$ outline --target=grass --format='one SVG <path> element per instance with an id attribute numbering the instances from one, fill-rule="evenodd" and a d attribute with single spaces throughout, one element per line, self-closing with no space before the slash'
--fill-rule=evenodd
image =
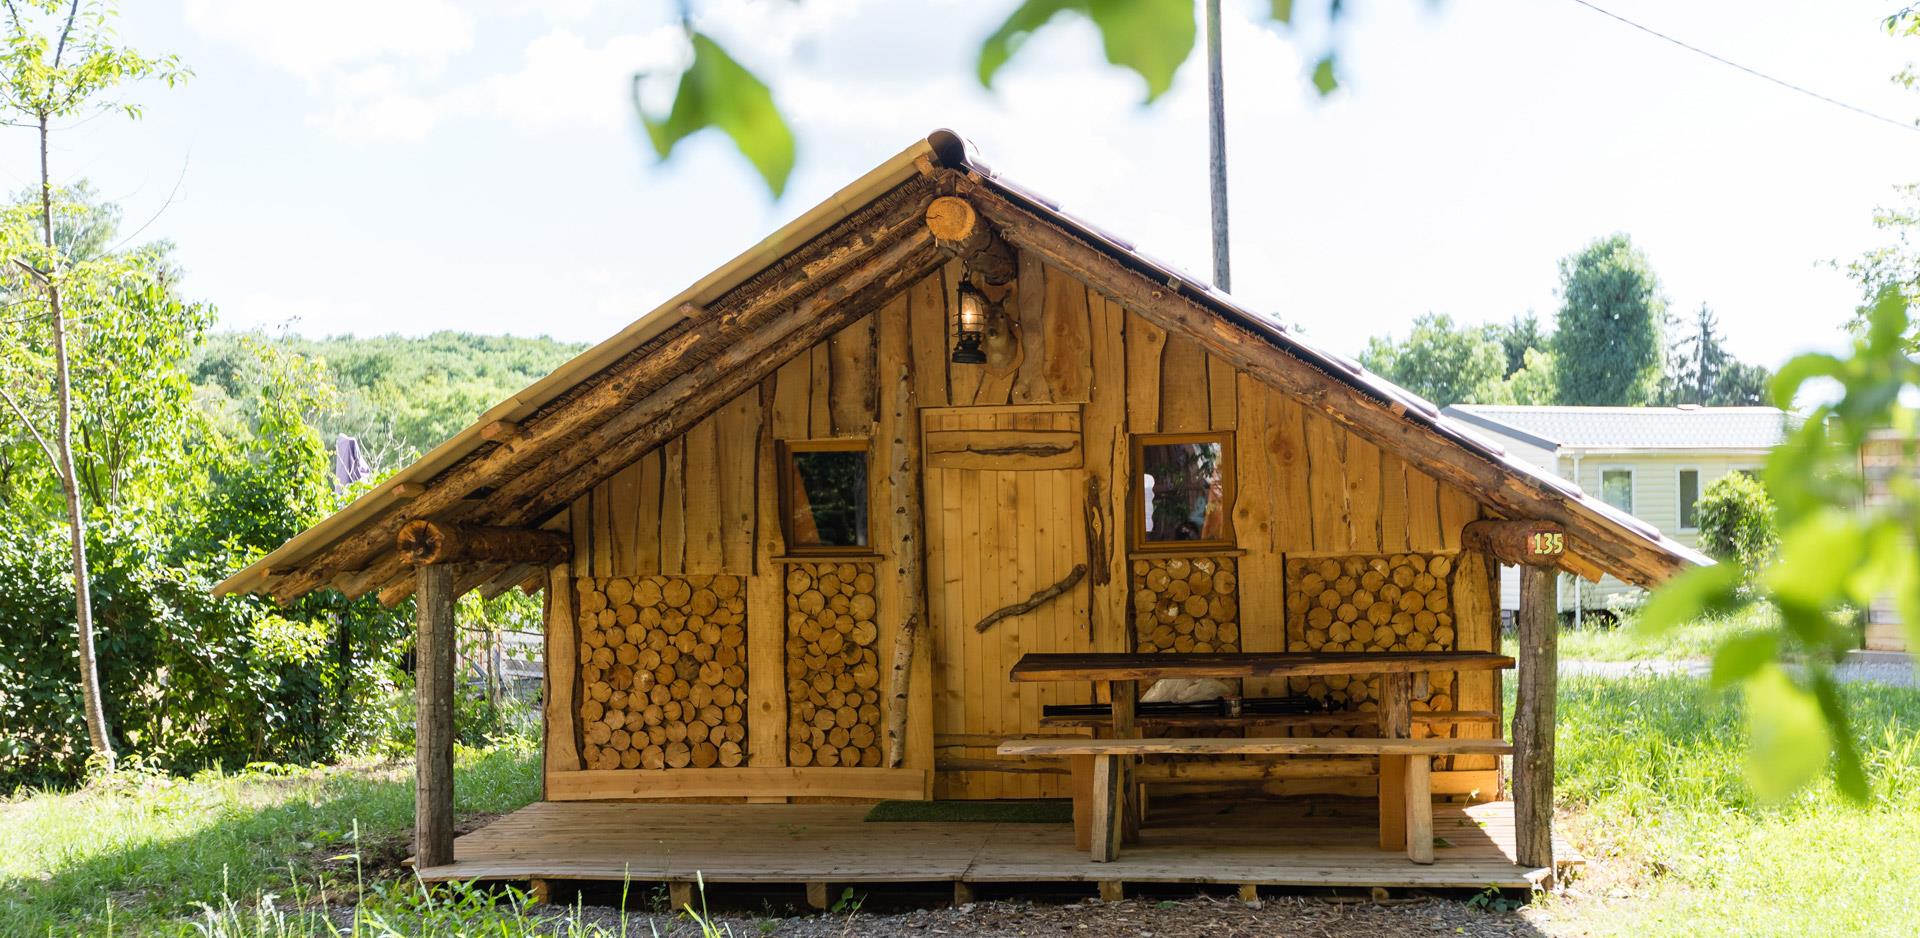
<path id="1" fill-rule="evenodd" d="M 1744 785 L 1743 731 L 1736 699 L 1711 693 L 1701 680 L 1681 676 L 1638 676 L 1624 679 L 1570 678 L 1561 685 L 1557 781 L 1567 829 L 1598 863 L 1593 881 L 1579 886 L 1591 896 L 1555 902 L 1548 911 L 1596 935 L 1755 935 L 1920 935 L 1920 691 L 1869 684 L 1850 685 L 1842 691 L 1868 762 L 1874 793 L 1868 805 L 1849 805 L 1827 783 L 1804 791 L 1782 804 L 1758 804 Z"/>
<path id="2" fill-rule="evenodd" d="M 1605 661 L 1614 662 L 1650 660 L 1710 660 L 1716 646 L 1725 638 L 1766 626 L 1772 611 L 1762 607 L 1751 607 L 1731 616 L 1698 620 L 1656 637 L 1642 636 L 1633 629 L 1631 613 L 1623 617 L 1618 625 L 1585 625 L 1579 628 L 1565 627 L 1560 632 L 1558 654 L 1561 660 Z M 1517 654 L 1517 643 L 1512 633 L 1502 638 L 1503 654 Z"/>
<path id="3" fill-rule="evenodd" d="M 328 768 L 260 768 L 236 774 L 208 773 L 184 780 L 127 772 L 75 792 L 20 795 L 0 802 L 0 935 L 105 934 L 109 917 L 138 929 L 166 931 L 162 924 L 193 914 L 199 904 L 223 906 L 229 898 L 291 893 L 296 888 L 350 893 L 355 885 L 355 853 L 364 867 L 389 876 L 408 852 L 414 798 L 409 764 L 353 764 Z M 530 743 L 516 741 L 485 750 L 461 749 L 457 754 L 456 810 L 460 812 L 506 812 L 538 798 L 537 760 Z"/>
<path id="4" fill-rule="evenodd" d="M 1875 799 L 1865 806 L 1848 805 L 1824 784 L 1775 806 L 1757 803 L 1743 784 L 1742 730 L 1737 699 L 1712 693 L 1695 677 L 1660 675 L 1623 678 L 1573 677 L 1562 680 L 1558 761 L 1562 828 L 1594 863 L 1569 895 L 1544 901 L 1530 915 L 1555 930 L 1600 936 L 1920 934 L 1920 692 L 1859 683 L 1843 689 L 1870 767 Z M 610 938 L 615 934 L 577 911 L 527 908 L 519 894 L 456 889 L 422 893 L 397 871 L 411 823 L 412 792 L 405 764 L 358 764 L 320 769 L 264 769 L 178 780 L 126 773 L 77 792 L 24 794 L 0 802 L 0 935 L 188 935 L 223 938 L 488 934 Z M 537 762 L 529 743 L 459 752 L 458 807 L 462 814 L 508 811 L 537 797 Z"/>

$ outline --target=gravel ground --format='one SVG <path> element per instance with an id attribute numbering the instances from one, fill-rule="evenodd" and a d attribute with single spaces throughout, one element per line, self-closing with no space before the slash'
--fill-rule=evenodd
<path id="1" fill-rule="evenodd" d="M 716 916 L 714 923 L 736 938 L 775 936 L 782 938 L 873 938 L 880 936 L 964 936 L 984 938 L 1027 938 L 1050 935 L 1114 936 L 1118 938 L 1152 938 L 1156 936 L 1205 936 L 1211 938 L 1279 938 L 1283 936 L 1314 936 L 1318 938 L 1381 938 L 1404 935 L 1453 935 L 1474 938 L 1520 938 L 1545 935 L 1523 912 L 1494 912 L 1471 907 L 1464 901 L 1439 898 L 1416 898 L 1378 902 L 1290 896 L 1265 898 L 1260 908 L 1249 908 L 1235 899 L 1202 897 L 1173 901 L 1131 900 L 1111 904 L 1094 900 L 1071 904 L 1045 904 L 1014 901 L 977 902 L 956 907 L 883 914 L 829 914 L 789 918 Z M 632 914 L 626 923 L 630 934 L 668 938 L 699 938 L 698 924 L 683 916 L 671 916 Z M 587 906 L 585 917 L 618 929 L 621 913 L 610 908 Z"/>
<path id="2" fill-rule="evenodd" d="M 1710 673 L 1711 665 L 1706 661 L 1647 659 L 1643 660 L 1611 662 L 1605 661 L 1565 660 L 1559 662 L 1559 673 L 1566 675 L 1587 675 L 1613 678 L 1644 674 L 1684 674 L 1704 678 Z M 1852 658 L 1841 664 L 1835 671 L 1836 678 L 1843 683 L 1856 682 L 1874 682 L 1900 687 L 1920 687 L 1916 679 L 1916 668 L 1910 660 L 1900 657 L 1875 655 Z"/>

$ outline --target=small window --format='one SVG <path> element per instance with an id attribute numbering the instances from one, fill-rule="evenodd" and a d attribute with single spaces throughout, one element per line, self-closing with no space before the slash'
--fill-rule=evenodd
<path id="1" fill-rule="evenodd" d="M 826 440 L 818 441 L 794 441 L 785 443 L 780 487 L 788 551 L 799 553 L 857 552 L 868 547 L 868 449 L 866 440 Z"/>
<path id="2" fill-rule="evenodd" d="M 1700 492 L 1699 473 L 1698 469 L 1680 469 L 1678 477 L 1679 527 L 1683 530 L 1694 530 L 1698 528 L 1698 504 Z"/>
<path id="3" fill-rule="evenodd" d="M 1603 469 L 1600 474 L 1601 498 L 1610 505 L 1630 514 L 1634 511 L 1634 477 L 1632 469 Z"/>
<path id="4" fill-rule="evenodd" d="M 1225 546 L 1232 544 L 1230 519 L 1233 491 L 1231 448 L 1226 434 L 1183 434 L 1134 437 L 1133 461 L 1138 512 L 1134 521 L 1134 544 L 1139 547 L 1159 547 L 1204 545 Z"/>

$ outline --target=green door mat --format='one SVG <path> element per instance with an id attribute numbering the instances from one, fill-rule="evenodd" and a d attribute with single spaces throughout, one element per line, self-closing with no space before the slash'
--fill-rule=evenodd
<path id="1" fill-rule="evenodd" d="M 1010 799 L 1006 800 L 951 800 L 919 801 L 891 800 L 877 803 L 864 818 L 870 822 L 972 822 L 995 823 L 1072 823 L 1072 801 L 1063 799 Z"/>

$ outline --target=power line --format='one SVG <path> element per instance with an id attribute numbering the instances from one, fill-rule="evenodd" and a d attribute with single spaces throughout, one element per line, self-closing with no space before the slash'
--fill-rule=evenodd
<path id="1" fill-rule="evenodd" d="M 1837 99 L 1733 61 L 1646 26 L 1584 0 L 1570 0 L 1574 3 L 1664 41 L 1750 75 L 1817 100 L 1905 130 L 1920 132 L 1920 126 L 1883 115 Z"/>

